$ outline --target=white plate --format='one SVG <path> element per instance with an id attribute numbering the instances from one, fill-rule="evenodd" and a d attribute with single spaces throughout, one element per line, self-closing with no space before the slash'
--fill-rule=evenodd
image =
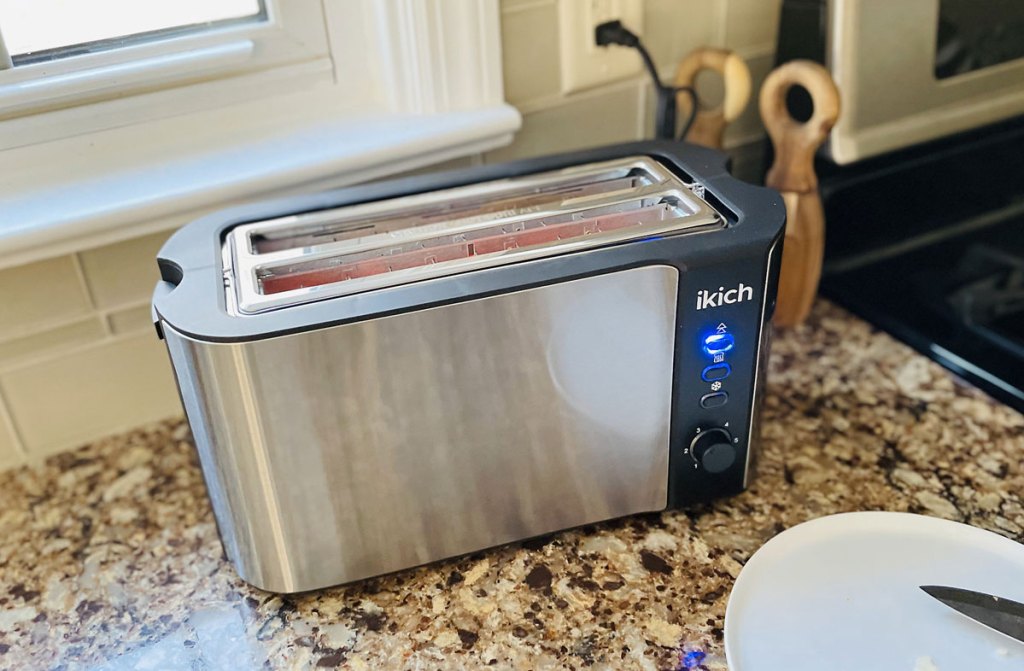
<path id="1" fill-rule="evenodd" d="M 985 592 L 1024 602 L 1024 546 L 991 532 L 940 519 L 901 513 L 865 512 L 829 516 L 799 525 L 773 538 L 754 554 L 738 577 L 728 603 L 725 624 L 725 645 L 730 671 L 984 671 L 1024 670 L 1024 644 L 975 623 L 922 592 L 919 585 L 947 585 Z"/>

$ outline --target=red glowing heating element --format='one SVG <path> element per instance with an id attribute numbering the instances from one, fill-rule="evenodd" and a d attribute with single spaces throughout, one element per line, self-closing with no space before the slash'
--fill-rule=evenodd
<path id="1" fill-rule="evenodd" d="M 569 240 L 644 224 L 653 219 L 661 219 L 665 212 L 665 205 L 659 205 L 629 212 L 612 214 L 575 221 L 545 225 L 541 223 L 532 228 L 510 232 L 487 229 L 477 232 L 480 237 L 470 240 L 453 241 L 449 238 L 421 241 L 416 249 L 344 262 L 344 257 L 333 259 L 335 266 L 304 269 L 292 268 L 281 273 L 262 277 L 260 283 L 264 295 L 333 283 L 438 263 L 447 262 L 510 250 Z"/>

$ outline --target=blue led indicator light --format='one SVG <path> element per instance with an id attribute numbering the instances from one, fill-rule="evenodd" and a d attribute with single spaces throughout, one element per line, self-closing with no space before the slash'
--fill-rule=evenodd
<path id="1" fill-rule="evenodd" d="M 715 333 L 705 337 L 703 347 L 704 351 L 709 355 L 713 355 L 730 351 L 734 345 L 734 337 L 728 333 Z"/>
<path id="2" fill-rule="evenodd" d="M 681 663 L 681 669 L 694 669 L 700 667 L 706 658 L 706 653 L 699 650 L 692 650 L 687 652 L 682 656 Z"/>

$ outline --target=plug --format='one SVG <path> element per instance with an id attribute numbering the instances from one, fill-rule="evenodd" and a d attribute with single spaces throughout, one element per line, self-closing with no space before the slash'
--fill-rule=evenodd
<path id="1" fill-rule="evenodd" d="M 676 90 L 672 87 L 665 86 L 660 80 L 654 63 L 648 52 L 637 35 L 624 26 L 620 20 L 612 20 L 598 25 L 595 29 L 595 42 L 599 46 L 617 45 L 637 49 L 652 80 L 657 95 L 655 129 L 656 137 L 668 139 L 672 138 L 675 132 L 676 112 Z"/>
<path id="2" fill-rule="evenodd" d="M 622 24 L 621 20 L 614 20 L 599 24 L 595 29 L 595 43 L 599 46 L 618 45 L 635 48 L 640 42 L 638 37 Z"/>
<path id="3" fill-rule="evenodd" d="M 676 96 L 680 93 L 691 95 L 692 105 L 689 119 L 684 126 L 681 138 L 685 136 L 696 115 L 697 107 L 696 93 L 692 87 L 681 87 L 667 86 L 661 82 L 653 60 L 638 36 L 624 26 L 619 19 L 598 24 L 595 29 L 595 43 L 599 46 L 618 45 L 636 49 L 641 57 L 653 83 L 656 95 L 656 103 L 655 136 L 661 139 L 672 139 L 675 135 L 677 108 Z"/>

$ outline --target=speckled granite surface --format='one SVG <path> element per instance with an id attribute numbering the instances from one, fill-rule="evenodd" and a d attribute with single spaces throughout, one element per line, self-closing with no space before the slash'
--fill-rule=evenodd
<path id="1" fill-rule="evenodd" d="M 954 380 L 945 371 L 836 308 L 822 302 L 807 325 L 776 338 L 766 401 L 763 451 L 757 479 L 745 494 L 698 509 L 622 520 L 345 587 L 282 598 L 243 585 L 224 559 L 185 424 L 174 422 L 119 436 L 50 460 L 44 467 L 0 474 L 0 668 L 129 669 L 371 668 L 660 669 L 725 667 L 721 632 L 729 590 L 744 561 L 764 542 L 787 527 L 826 514 L 864 509 L 910 511 L 965 521 L 1024 542 L 1024 417 Z"/>

